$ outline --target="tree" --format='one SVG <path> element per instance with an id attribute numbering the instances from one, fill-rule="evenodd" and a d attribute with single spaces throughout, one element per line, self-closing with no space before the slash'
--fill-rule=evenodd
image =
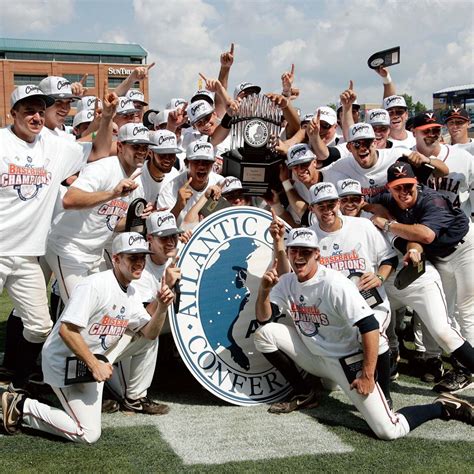
<path id="1" fill-rule="evenodd" d="M 409 117 L 410 116 L 416 115 L 425 111 L 428 109 L 424 104 L 418 101 L 415 104 L 411 95 L 405 94 L 401 94 L 401 95 L 405 100 L 407 105 Z"/>

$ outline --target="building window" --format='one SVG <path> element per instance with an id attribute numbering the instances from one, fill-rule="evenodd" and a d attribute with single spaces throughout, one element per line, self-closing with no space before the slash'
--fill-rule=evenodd
<path id="1" fill-rule="evenodd" d="M 46 53 L 24 52 L 8 51 L 4 53 L 6 59 L 28 60 L 47 61 L 53 61 L 53 53 Z"/>
<path id="2" fill-rule="evenodd" d="M 75 82 L 78 82 L 83 78 L 84 74 L 65 74 L 62 76 L 68 79 L 71 83 Z M 85 87 L 95 87 L 95 76 L 90 74 L 89 74 L 86 79 L 84 86 Z"/>
<path id="3" fill-rule="evenodd" d="M 47 77 L 47 75 L 46 74 L 42 75 L 24 74 L 14 74 L 14 85 L 16 86 L 33 84 L 38 85 L 41 80 Z"/>
<path id="4" fill-rule="evenodd" d="M 137 58 L 124 56 L 104 55 L 101 55 L 101 62 L 105 63 L 118 64 L 141 64 L 142 60 L 141 58 Z"/>

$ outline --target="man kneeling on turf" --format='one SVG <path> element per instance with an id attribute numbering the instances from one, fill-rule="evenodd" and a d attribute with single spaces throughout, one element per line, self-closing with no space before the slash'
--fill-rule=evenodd
<path id="1" fill-rule="evenodd" d="M 112 364 L 117 360 L 131 356 L 140 347 L 142 338 L 153 340 L 159 336 L 170 304 L 173 300 L 174 294 L 163 280 L 157 295 L 157 304 L 152 315 L 148 314 L 135 290 L 130 285 L 131 281 L 140 278 L 145 265 L 146 255 L 150 253 L 146 240 L 138 233 L 131 232 L 118 235 L 113 242 L 113 269 L 84 278 L 75 288 L 64 312 L 45 343 L 42 354 L 44 380 L 53 388 L 65 411 L 54 408 L 18 393 L 5 392 L 2 397 L 3 425 L 8 434 L 16 434 L 23 426 L 54 434 L 75 442 L 93 443 L 99 439 L 101 432 L 101 405 L 104 382 L 111 378 L 113 370 Z M 91 375 L 90 382 L 81 377 L 85 373 Z M 139 337 L 130 337 L 130 333 L 138 333 Z"/>

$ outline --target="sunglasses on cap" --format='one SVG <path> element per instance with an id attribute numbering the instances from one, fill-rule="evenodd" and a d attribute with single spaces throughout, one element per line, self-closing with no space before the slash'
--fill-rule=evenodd
<path id="1" fill-rule="evenodd" d="M 403 115 L 406 111 L 406 109 L 402 108 L 390 108 L 392 109 L 388 109 L 389 116 L 399 116 Z"/>
<path id="2" fill-rule="evenodd" d="M 357 149 L 358 149 L 362 146 L 364 146 L 366 148 L 370 148 L 370 147 L 374 141 L 374 139 L 359 139 L 361 140 L 356 140 L 352 142 L 352 145 Z"/>
<path id="3" fill-rule="evenodd" d="M 340 198 L 341 203 L 347 204 L 346 203 L 360 204 L 362 200 L 362 196 L 355 195 L 357 196 L 348 196 Z"/>

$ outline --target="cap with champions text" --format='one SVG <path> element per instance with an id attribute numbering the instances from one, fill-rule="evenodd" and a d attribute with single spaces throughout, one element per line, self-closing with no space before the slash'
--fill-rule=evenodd
<path id="1" fill-rule="evenodd" d="M 136 232 L 124 232 L 117 235 L 114 239 L 112 245 L 112 255 L 123 254 L 151 254 L 148 243 L 144 237 L 140 234 Z"/>
<path id="2" fill-rule="evenodd" d="M 243 92 L 247 93 L 248 94 L 253 94 L 251 93 L 259 94 L 261 90 L 261 87 L 249 82 L 241 82 L 235 87 L 234 92 L 234 99 L 235 99 Z"/>
<path id="3" fill-rule="evenodd" d="M 388 97 L 384 98 L 383 103 L 383 108 L 387 110 L 391 108 L 398 107 L 407 109 L 407 105 L 404 96 L 393 95 Z"/>
<path id="4" fill-rule="evenodd" d="M 373 109 L 368 112 L 366 117 L 369 124 L 373 126 L 390 126 L 390 117 L 386 109 Z"/>
<path id="5" fill-rule="evenodd" d="M 176 134 L 168 130 L 158 130 L 149 132 L 149 137 L 152 143 L 149 149 L 158 154 L 174 154 L 179 153 L 183 151 L 177 145 L 177 139 Z"/>
<path id="6" fill-rule="evenodd" d="M 331 200 L 338 200 L 339 196 L 335 186 L 329 182 L 322 182 L 311 186 L 309 191 L 310 197 L 310 205 L 321 203 L 320 202 Z"/>
<path id="7" fill-rule="evenodd" d="M 134 101 L 129 98 L 124 96 L 122 96 L 118 98 L 118 103 L 116 111 L 117 116 L 118 115 L 128 115 L 135 114 L 140 111 L 135 106 L 133 102 Z"/>
<path id="8" fill-rule="evenodd" d="M 372 125 L 365 123 L 357 123 L 350 126 L 349 131 L 348 143 L 362 139 L 375 139 L 375 134 Z"/>
<path id="9" fill-rule="evenodd" d="M 186 104 L 187 103 L 185 99 L 183 98 L 171 98 L 169 102 L 167 103 L 166 108 L 172 110 L 174 110 L 179 107 Z"/>
<path id="10" fill-rule="evenodd" d="M 130 99 L 134 102 L 137 102 L 143 105 L 143 106 L 147 106 L 149 104 L 145 101 L 145 97 L 143 93 L 143 92 L 137 89 L 130 89 L 126 94 L 125 96 Z"/>
<path id="11" fill-rule="evenodd" d="M 308 145 L 299 143 L 294 145 L 290 146 L 287 153 L 287 158 L 286 163 L 289 169 L 297 165 L 305 163 L 310 162 L 316 158 L 316 156 Z"/>
<path id="12" fill-rule="evenodd" d="M 54 104 L 55 100 L 51 97 L 43 93 L 43 92 L 38 86 L 34 85 L 22 85 L 15 88 L 11 95 L 11 107 L 13 107 L 19 102 L 29 98 L 39 98 L 45 102 L 46 108 Z"/>
<path id="13" fill-rule="evenodd" d="M 158 211 L 154 212 L 147 217 L 146 222 L 147 233 L 153 235 L 161 237 L 166 237 L 166 236 L 182 234 L 184 231 L 177 227 L 175 216 L 171 212 L 167 211 Z"/>
<path id="14" fill-rule="evenodd" d="M 214 106 L 215 98 L 215 93 L 209 91 L 205 89 L 202 89 L 195 92 L 190 101 L 192 103 L 193 103 L 199 100 L 204 100 L 208 102 L 211 106 Z"/>
<path id="15" fill-rule="evenodd" d="M 76 114 L 73 119 L 73 127 L 76 127 L 83 123 L 88 123 L 93 121 L 95 113 L 93 109 L 91 110 L 86 110 L 86 109 L 76 113 Z"/>
<path id="16" fill-rule="evenodd" d="M 306 228 L 295 228 L 290 231 L 286 243 L 286 247 L 298 247 L 315 248 L 319 248 L 319 246 L 316 233 L 312 229 Z"/>
<path id="17" fill-rule="evenodd" d="M 186 150 L 186 160 L 198 160 L 215 161 L 215 153 L 213 145 L 207 142 L 198 140 L 191 142 L 188 146 Z"/>
<path id="18" fill-rule="evenodd" d="M 225 178 L 222 188 L 222 195 L 236 191 L 242 190 L 243 189 L 241 181 L 237 178 L 232 176 L 229 176 Z"/>
<path id="19" fill-rule="evenodd" d="M 94 110 L 95 106 L 96 100 L 98 101 L 98 108 L 102 108 L 102 101 L 98 98 L 94 96 L 84 96 L 81 98 L 75 103 L 76 111 L 79 112 L 83 110 Z"/>
<path id="20" fill-rule="evenodd" d="M 312 120 L 315 115 L 314 113 L 306 113 L 308 114 L 304 114 L 301 119 L 301 123 L 302 125 L 308 123 Z"/>
<path id="21" fill-rule="evenodd" d="M 152 143 L 149 138 L 149 130 L 141 123 L 128 123 L 121 126 L 118 133 L 118 141 L 122 143 L 131 144 L 140 144 L 151 145 Z"/>
<path id="22" fill-rule="evenodd" d="M 214 108 L 208 101 L 204 100 L 199 100 L 192 103 L 187 107 L 187 113 L 191 124 L 194 124 L 202 118 L 208 116 L 214 112 Z"/>
<path id="23" fill-rule="evenodd" d="M 387 187 L 391 188 L 398 185 L 405 184 L 417 184 L 418 182 L 416 177 L 410 164 L 402 162 L 397 161 L 388 168 L 387 173 Z"/>
<path id="24" fill-rule="evenodd" d="M 53 76 L 49 76 L 40 81 L 39 86 L 43 93 L 52 97 L 56 100 L 71 99 L 76 100 L 81 98 L 76 96 L 72 93 L 71 82 L 63 77 Z"/>
<path id="25" fill-rule="evenodd" d="M 361 186 L 360 182 L 351 178 L 348 178 L 337 181 L 337 186 L 338 196 L 341 197 L 352 195 L 357 195 L 362 196 L 363 194 L 361 190 Z"/>

